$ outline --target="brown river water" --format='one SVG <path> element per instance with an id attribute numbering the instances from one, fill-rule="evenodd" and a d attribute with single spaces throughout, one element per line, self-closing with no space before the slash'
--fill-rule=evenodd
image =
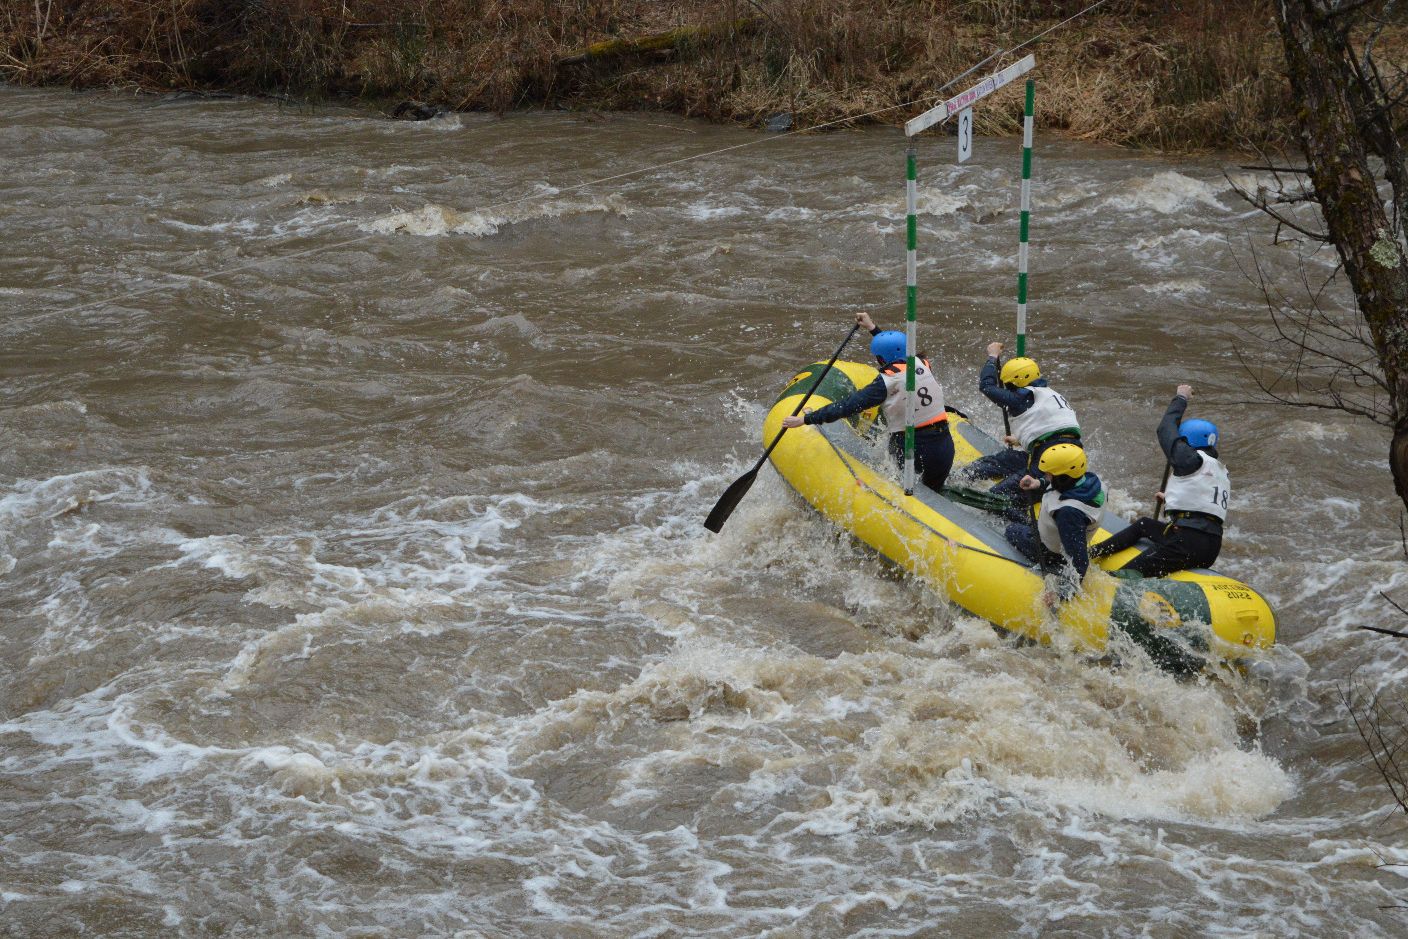
<path id="1" fill-rule="evenodd" d="M 1333 259 L 1281 244 L 1223 177 L 1257 183 L 1232 157 L 1174 161 L 1048 138 L 1037 142 L 1032 261 L 1031 351 L 1078 410 L 1117 510 L 1146 510 L 1162 466 L 1152 432 L 1176 383 L 1195 385 L 1193 412 L 1220 422 L 1236 499 L 1220 569 L 1256 585 L 1278 609 L 1281 635 L 1263 681 L 1177 681 L 1133 660 L 1112 668 L 1049 648 L 1018 647 L 836 533 L 767 469 L 720 536 L 700 524 L 722 490 L 757 458 L 763 409 L 799 366 L 831 354 L 859 309 L 897 326 L 903 303 L 903 138 L 893 128 L 786 138 L 650 115 L 462 115 L 409 125 L 350 110 L 0 88 L 0 764 L 0 935 L 365 937 L 1394 936 L 1406 931 L 1408 845 L 1341 697 L 1404 687 L 1408 646 L 1352 628 L 1391 620 L 1377 592 L 1407 587 L 1381 430 L 1329 413 L 1286 410 L 1260 398 L 1235 353 L 1267 312 L 1243 270 L 1253 255 L 1291 291 L 1301 266 L 1323 279 Z M 979 140 L 972 164 L 954 166 L 952 140 L 934 137 L 920 151 L 920 332 L 954 403 L 990 429 L 1001 419 L 975 392 L 984 342 L 1013 332 L 1019 140 Z M 590 188 L 577 183 L 651 166 L 651 171 Z M 667 161 L 740 144 L 749 146 L 673 166 Z"/>

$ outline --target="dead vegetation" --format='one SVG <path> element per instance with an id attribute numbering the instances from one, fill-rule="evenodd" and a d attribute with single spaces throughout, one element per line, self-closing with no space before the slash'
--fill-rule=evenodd
<path id="1" fill-rule="evenodd" d="M 407 0 L 0 0 L 0 77 L 15 83 L 84 87 L 122 85 L 154 90 L 220 90 L 310 98 L 355 98 L 379 105 L 409 97 L 455 109 L 500 111 L 537 106 L 608 109 L 660 109 L 717 120 L 758 124 L 777 112 L 789 112 L 801 128 L 835 120 L 900 122 L 918 109 L 891 106 L 931 98 L 939 86 L 988 54 L 1013 45 L 1087 6 L 1090 0 L 817 0 L 804 4 L 765 0 Z M 1110 0 L 1096 13 L 1055 32 L 1039 45 L 1039 122 L 1086 139 L 1169 149 L 1282 144 L 1290 124 L 1276 36 L 1265 0 Z M 1003 92 L 1000 106 L 978 110 L 980 133 L 1010 133 L 1021 124 L 1018 92 Z"/>

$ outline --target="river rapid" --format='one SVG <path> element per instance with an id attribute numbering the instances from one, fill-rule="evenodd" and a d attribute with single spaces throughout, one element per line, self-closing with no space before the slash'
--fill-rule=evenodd
<path id="1" fill-rule="evenodd" d="M 412 125 L 349 109 L 0 88 L 0 433 L 0 936 L 367 936 L 1402 936 L 1408 885 L 1403 826 L 1348 717 L 1342 694 L 1402 693 L 1408 646 L 1352 627 L 1396 622 L 1377 594 L 1407 587 L 1383 432 L 1356 419 L 1268 403 L 1236 357 L 1267 319 L 1253 259 L 1294 298 L 1302 269 L 1323 281 L 1334 258 L 1282 241 L 1231 189 L 1259 181 L 1229 157 L 1176 162 L 1047 137 L 1036 144 L 1030 349 L 1080 414 L 1117 510 L 1147 511 L 1163 465 L 1152 431 L 1178 382 L 1196 386 L 1191 413 L 1219 422 L 1235 497 L 1221 569 L 1258 587 L 1279 613 L 1269 682 L 1177 681 L 1133 660 L 1115 669 L 1051 648 L 1016 646 L 834 531 L 767 469 L 720 536 L 700 524 L 722 490 L 757 458 L 763 410 L 798 367 L 832 353 L 860 309 L 897 326 L 904 308 L 903 138 L 893 129 L 781 137 L 645 114 L 458 115 Z M 952 139 L 933 137 L 920 150 L 920 335 L 954 403 L 991 430 L 1001 417 L 975 393 L 984 343 L 1013 333 L 1020 140 L 978 140 L 973 163 L 955 167 Z"/>

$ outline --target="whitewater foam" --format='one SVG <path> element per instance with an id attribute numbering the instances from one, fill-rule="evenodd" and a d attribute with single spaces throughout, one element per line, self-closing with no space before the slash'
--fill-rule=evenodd
<path id="1" fill-rule="evenodd" d="M 511 206 L 500 212 L 462 211 L 429 202 L 418 210 L 397 212 L 362 222 L 358 225 L 362 231 L 379 234 L 402 233 L 425 237 L 439 237 L 449 235 L 466 235 L 483 238 L 497 234 L 506 226 L 549 219 L 570 218 L 597 213 L 616 215 L 629 215 L 630 211 L 620 197 L 614 194 L 601 199 L 567 198 L 555 201 L 535 200 Z"/>
<path id="2" fill-rule="evenodd" d="M 1218 196 L 1220 190 L 1216 186 L 1171 170 L 1163 170 L 1148 177 L 1128 180 L 1115 187 L 1115 192 L 1108 196 L 1102 204 L 1108 207 L 1132 211 L 1151 211 L 1167 215 L 1195 206 L 1201 206 L 1226 211 Z"/>

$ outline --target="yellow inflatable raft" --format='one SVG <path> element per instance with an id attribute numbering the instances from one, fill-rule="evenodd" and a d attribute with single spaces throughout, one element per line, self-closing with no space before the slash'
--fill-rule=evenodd
<path id="1" fill-rule="evenodd" d="M 1118 629 L 1147 651 L 1156 664 L 1178 673 L 1200 669 L 1210 657 L 1235 661 L 1274 644 L 1275 618 L 1265 600 L 1248 585 L 1210 570 L 1191 570 L 1156 579 L 1098 573 L 1093 565 L 1081 594 L 1053 614 L 1042 601 L 1047 585 L 1040 570 L 1006 542 L 1002 517 L 992 511 L 999 500 L 980 491 L 949 487 L 941 495 L 918 483 L 913 496 L 906 496 L 886 458 L 875 409 L 843 421 L 789 430 L 772 453 L 771 461 L 783 478 L 823 515 L 895 563 L 941 590 L 957 605 L 1007 631 L 1047 642 L 1060 630 L 1082 651 L 1102 654 Z M 870 383 L 878 373 L 868 365 L 838 361 L 806 404 L 815 409 Z M 771 442 L 826 363 L 815 363 L 791 379 L 767 415 L 763 429 L 764 443 Z M 955 470 L 1001 445 L 956 413 L 950 413 L 956 451 Z M 1127 526 L 1122 519 L 1106 511 L 1095 542 Z M 1139 552 L 1139 546 L 1094 563 L 1115 570 Z"/>

